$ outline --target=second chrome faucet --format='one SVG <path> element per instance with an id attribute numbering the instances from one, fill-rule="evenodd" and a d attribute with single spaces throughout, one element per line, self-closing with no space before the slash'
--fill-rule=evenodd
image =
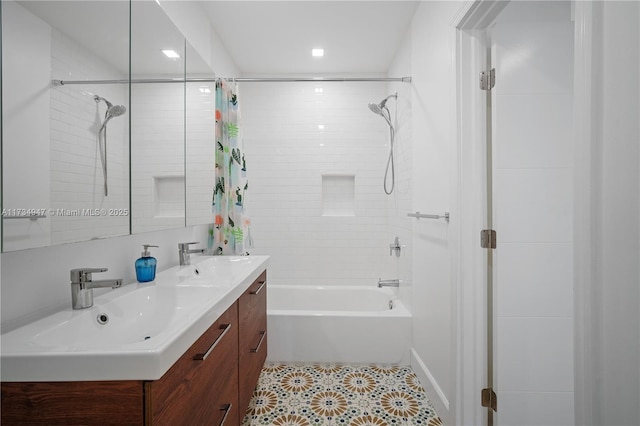
<path id="1" fill-rule="evenodd" d="M 190 265 L 190 254 L 200 254 L 205 253 L 205 249 L 189 249 L 189 246 L 193 244 L 200 244 L 197 242 L 188 242 L 184 243 L 178 243 L 179 260 L 179 264 L 182 266 L 186 265 Z"/>

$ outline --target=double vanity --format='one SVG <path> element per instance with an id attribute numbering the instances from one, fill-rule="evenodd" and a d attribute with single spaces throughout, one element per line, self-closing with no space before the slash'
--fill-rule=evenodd
<path id="1" fill-rule="evenodd" d="M 198 425 L 239 425 L 248 406 L 267 354 L 266 285 L 267 256 L 198 256 L 188 265 L 175 267 L 159 273 L 152 283 L 126 285 L 95 297 L 92 307 L 79 310 L 67 309 L 3 335 L 1 361 L 2 393 L 1 420 L 2 425 L 23 424 L 39 424 Z"/>

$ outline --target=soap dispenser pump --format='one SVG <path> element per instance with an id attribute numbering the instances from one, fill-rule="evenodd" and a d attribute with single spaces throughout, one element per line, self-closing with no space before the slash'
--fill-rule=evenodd
<path id="1" fill-rule="evenodd" d="M 155 279 L 157 260 L 153 256 L 152 258 L 148 249 L 150 247 L 160 247 L 155 245 L 143 244 L 144 250 L 142 253 L 142 257 L 136 260 L 135 265 L 136 275 L 137 281 L 141 283 L 153 281 Z"/>

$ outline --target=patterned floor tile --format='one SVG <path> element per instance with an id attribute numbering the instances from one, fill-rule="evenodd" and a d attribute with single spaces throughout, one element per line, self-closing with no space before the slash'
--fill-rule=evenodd
<path id="1" fill-rule="evenodd" d="M 438 426 L 442 424 L 417 377 L 410 367 L 399 366 L 328 364 L 265 364 L 242 425 L 311 426 L 319 425 L 334 426 L 340 425 L 359 426 L 418 425 Z"/>

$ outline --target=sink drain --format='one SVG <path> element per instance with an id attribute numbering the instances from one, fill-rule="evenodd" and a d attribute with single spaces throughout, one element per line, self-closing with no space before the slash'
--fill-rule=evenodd
<path id="1" fill-rule="evenodd" d="M 108 315 L 103 313 L 102 313 L 97 316 L 97 320 L 99 324 L 103 325 L 108 323 L 109 319 Z"/>

